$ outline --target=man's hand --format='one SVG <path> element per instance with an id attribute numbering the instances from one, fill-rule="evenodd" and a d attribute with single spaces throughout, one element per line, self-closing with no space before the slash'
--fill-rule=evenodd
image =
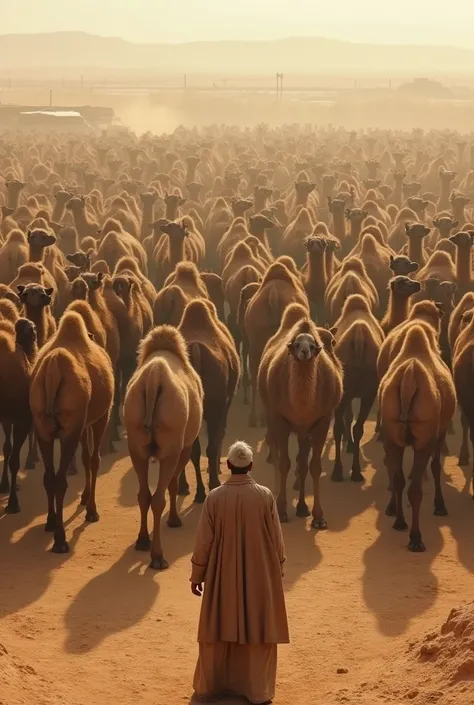
<path id="1" fill-rule="evenodd" d="M 201 597 L 203 593 L 203 588 L 202 583 L 191 583 L 191 590 L 194 596 Z"/>

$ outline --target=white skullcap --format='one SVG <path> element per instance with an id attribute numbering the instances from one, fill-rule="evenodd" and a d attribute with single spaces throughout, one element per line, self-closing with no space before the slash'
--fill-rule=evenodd
<path id="1" fill-rule="evenodd" d="M 251 447 L 244 441 L 237 441 L 231 445 L 228 451 L 228 461 L 233 467 L 240 468 L 248 467 L 253 462 L 253 452 Z"/>

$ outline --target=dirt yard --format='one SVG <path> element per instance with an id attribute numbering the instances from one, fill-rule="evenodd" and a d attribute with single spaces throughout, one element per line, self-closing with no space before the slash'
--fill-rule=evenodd
<path id="1" fill-rule="evenodd" d="M 51 536 L 44 531 L 46 501 L 42 483 L 42 466 L 21 476 L 20 515 L 0 515 L 0 705 L 130 705 L 177 705 L 190 702 L 197 647 L 195 637 L 200 601 L 191 595 L 189 583 L 189 560 L 200 509 L 187 497 L 182 505 L 184 525 L 181 530 L 163 529 L 165 553 L 171 565 L 168 571 L 156 574 L 148 569 L 148 555 L 134 552 L 139 519 L 136 478 L 123 441 L 118 455 L 105 459 L 98 485 L 99 524 L 86 525 L 79 501 L 83 477 L 70 478 L 65 514 L 71 553 L 65 557 L 50 553 Z M 317 534 L 293 514 L 284 529 L 288 557 L 285 584 L 292 643 L 280 648 L 277 705 L 385 704 L 474 702 L 474 684 L 472 671 L 454 685 L 430 686 L 427 673 L 414 648 L 413 642 L 440 627 L 452 609 L 472 598 L 474 562 L 473 537 L 474 504 L 469 493 L 468 472 L 457 467 L 455 455 L 446 460 L 444 486 L 449 516 L 444 519 L 432 516 L 433 484 L 426 481 L 422 517 L 426 554 L 409 554 L 406 535 L 394 532 L 384 510 L 387 500 L 387 482 L 380 445 L 373 440 L 373 423 L 368 425 L 364 449 L 366 482 L 363 487 L 349 482 L 333 485 L 328 478 L 332 465 L 333 443 L 329 442 L 321 491 L 329 530 Z M 258 450 L 264 432 L 247 429 L 247 411 L 239 401 L 233 407 L 226 443 L 244 437 Z M 266 449 L 256 454 L 254 478 L 272 488 L 274 471 L 265 463 Z M 448 437 L 451 453 L 458 453 L 459 438 Z M 346 477 L 351 461 L 346 457 Z"/>

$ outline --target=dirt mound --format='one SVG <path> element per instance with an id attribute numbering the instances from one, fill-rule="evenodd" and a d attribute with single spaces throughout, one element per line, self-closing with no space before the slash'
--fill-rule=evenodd
<path id="1" fill-rule="evenodd" d="M 466 605 L 453 609 L 439 630 L 428 632 L 424 637 L 410 642 L 403 652 L 384 655 L 381 665 L 372 666 L 367 680 L 354 688 L 341 688 L 336 695 L 336 701 L 340 703 L 383 703 L 391 705 L 403 703 L 449 705 L 474 702 L 474 601 Z"/>
<path id="2" fill-rule="evenodd" d="M 0 643 L 0 705 L 30 705 L 34 703 L 38 705 L 55 705 L 60 702 L 56 696 L 52 694 L 52 688 L 48 680 L 40 676 L 33 667 L 22 662 L 10 654 L 4 645 Z"/>

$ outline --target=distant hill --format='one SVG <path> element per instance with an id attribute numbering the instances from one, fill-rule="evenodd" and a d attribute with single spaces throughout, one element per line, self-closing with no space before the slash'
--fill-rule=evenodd
<path id="1" fill-rule="evenodd" d="M 9 71 L 52 69 L 123 69 L 131 71 L 148 70 L 167 72 L 210 73 L 272 73 L 277 72 L 322 74 L 339 73 L 354 75 L 361 73 L 408 73 L 465 72 L 474 71 L 474 51 L 447 46 L 399 46 L 359 44 L 321 38 L 291 38 L 273 41 L 200 42 L 179 44 L 138 44 L 118 38 L 104 37 L 78 32 L 59 32 L 61 33 L 26 35 L 0 35 L 0 71 L 4 74 Z"/>

